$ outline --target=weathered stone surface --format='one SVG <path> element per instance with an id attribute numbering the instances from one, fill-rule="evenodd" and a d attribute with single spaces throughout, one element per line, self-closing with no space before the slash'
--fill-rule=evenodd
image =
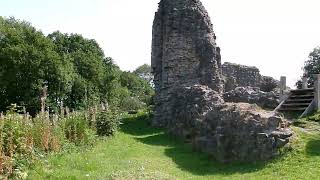
<path id="1" fill-rule="evenodd" d="M 279 105 L 279 99 L 278 95 L 274 92 L 264 92 L 259 89 L 261 88 L 256 87 L 252 87 L 248 86 L 250 87 L 238 87 L 233 90 L 224 93 L 223 96 L 225 101 L 228 102 L 242 102 L 247 103 L 256 104 L 261 107 L 266 108 L 274 109 L 275 108 Z"/>
<path id="2" fill-rule="evenodd" d="M 291 134 L 290 129 L 280 129 L 281 125 L 285 124 L 284 120 L 275 114 L 268 112 L 262 111 L 257 106 L 243 103 L 225 103 L 222 94 L 223 88 L 221 58 L 220 51 L 215 42 L 216 38 L 208 14 L 199 0 L 161 0 L 158 11 L 155 15 L 153 30 L 152 55 L 152 66 L 156 93 L 155 100 L 155 114 L 152 124 L 155 126 L 166 127 L 170 133 L 183 138 L 191 142 L 198 150 L 212 154 L 220 161 L 225 162 L 234 160 L 249 161 L 265 159 L 272 157 L 278 148 L 286 144 Z"/>
<path id="3" fill-rule="evenodd" d="M 223 99 L 214 91 L 205 86 L 197 85 L 189 87 L 183 87 L 176 89 L 172 100 L 170 106 L 173 110 L 172 115 L 167 127 L 170 133 L 183 138 L 193 144 L 199 150 L 213 155 L 218 160 L 222 162 L 228 162 L 236 160 L 241 161 L 252 161 L 269 159 L 277 153 L 277 149 L 283 146 L 289 142 L 289 137 L 293 134 L 290 129 L 281 127 L 287 122 L 280 116 L 272 112 L 267 112 L 262 110 L 257 105 L 245 103 L 224 103 Z"/>
<path id="4" fill-rule="evenodd" d="M 248 86 L 255 87 L 259 87 L 260 82 L 262 78 L 259 69 L 253 66 L 246 66 L 227 62 L 222 65 L 222 73 L 225 78 L 226 87 L 225 91 L 229 91 L 241 86 L 244 87 Z"/>
<path id="5" fill-rule="evenodd" d="M 222 73 L 224 78 L 225 86 L 225 91 L 229 91 L 233 90 L 237 87 L 244 87 L 248 86 L 255 87 L 259 87 L 262 91 L 266 92 L 270 92 L 274 90 L 275 88 L 279 86 L 279 81 L 278 81 L 273 78 L 268 76 L 264 76 L 260 74 L 260 70 L 256 67 L 252 66 L 248 66 L 237 64 L 227 62 L 222 65 Z"/>
<path id="6" fill-rule="evenodd" d="M 167 109 L 167 103 L 170 99 L 172 93 L 173 87 L 195 84 L 207 85 L 212 89 L 220 93 L 223 89 L 223 85 L 221 79 L 221 73 L 220 50 L 217 46 L 215 41 L 216 37 L 214 33 L 210 19 L 201 2 L 197 0 L 162 0 L 159 4 L 159 9 L 155 16 L 153 28 L 152 55 L 152 69 L 155 77 L 154 79 L 156 94 L 155 100 L 156 106 L 155 117 L 156 115 L 156 124 L 166 126 L 166 119 L 171 118 L 166 114 L 170 114 L 170 109 Z"/>
<path id="7" fill-rule="evenodd" d="M 254 103 L 262 107 L 269 108 L 276 108 L 279 103 L 279 92 L 277 92 L 280 82 L 271 77 L 261 75 L 259 69 L 253 66 L 246 66 L 227 62 L 222 65 L 222 72 L 224 80 L 225 88 L 224 99 L 228 102 L 239 102 Z"/>

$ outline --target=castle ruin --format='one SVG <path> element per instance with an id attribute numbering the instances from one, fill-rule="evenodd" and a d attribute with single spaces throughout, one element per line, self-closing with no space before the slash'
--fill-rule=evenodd
<path id="1" fill-rule="evenodd" d="M 197 150 L 212 154 L 218 161 L 227 162 L 236 160 L 247 161 L 264 160 L 273 157 L 279 148 L 288 143 L 292 132 L 286 125 L 286 121 L 274 112 L 267 112 L 262 110 L 255 105 L 244 103 L 235 103 L 225 102 L 222 94 L 224 90 L 220 50 L 216 43 L 216 37 L 207 11 L 199 0 L 161 0 L 158 11 L 155 15 L 153 28 L 152 49 L 152 67 L 156 92 L 155 103 L 155 115 L 152 122 L 153 126 L 165 127 L 169 132 L 190 142 Z"/>

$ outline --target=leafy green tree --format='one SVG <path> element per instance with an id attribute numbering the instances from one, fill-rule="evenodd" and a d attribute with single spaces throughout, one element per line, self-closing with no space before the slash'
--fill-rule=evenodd
<path id="1" fill-rule="evenodd" d="M 138 75 L 143 74 L 151 74 L 151 66 L 147 64 L 144 64 L 142 65 L 137 68 L 136 69 L 133 73 Z"/>
<path id="2" fill-rule="evenodd" d="M 6 19 L 0 17 L 0 111 L 5 111 L 7 106 L 12 103 L 16 103 L 27 107 L 27 110 L 33 114 L 40 110 L 40 95 L 44 85 L 48 86 L 48 91 L 47 104 L 51 110 L 57 111 L 61 103 L 75 109 L 85 108 L 106 101 L 110 104 L 123 110 L 134 107 L 136 109 L 151 102 L 151 98 L 154 92 L 148 81 L 141 78 L 141 74 L 151 74 L 151 69 L 149 65 L 144 65 L 137 69 L 135 73 L 123 72 L 119 68 L 110 57 L 105 57 L 104 53 L 102 49 L 95 40 L 85 38 L 78 34 L 64 34 L 58 31 L 54 32 L 46 37 L 41 31 L 38 31 L 27 22 L 18 20 L 13 18 Z"/>
<path id="3" fill-rule="evenodd" d="M 87 39 L 77 34 L 64 34 L 58 31 L 48 35 L 48 37 L 56 46 L 56 50 L 61 56 L 65 57 L 65 56 L 69 57 L 74 67 L 76 75 L 73 81 L 72 85 L 72 89 L 65 100 L 67 105 L 73 108 L 81 107 L 85 107 L 99 103 L 103 101 L 107 101 L 108 97 L 108 92 L 112 89 L 108 88 L 112 85 L 109 84 L 114 80 L 113 67 L 112 61 L 107 62 L 102 49 L 95 40 Z"/>
<path id="4" fill-rule="evenodd" d="M 135 74 L 149 82 L 152 86 L 153 84 L 153 78 L 151 66 L 147 64 L 144 64 L 140 66 L 134 71 L 132 72 Z"/>
<path id="5" fill-rule="evenodd" d="M 119 92 L 119 88 L 122 88 L 120 82 L 120 74 L 122 73 L 120 69 L 114 62 L 112 58 L 108 57 L 104 59 L 104 72 L 106 73 L 102 82 L 101 87 L 101 93 L 103 97 L 103 99 L 107 99 L 107 102 L 111 103 L 111 105 L 116 106 L 118 105 L 118 100 L 117 100 Z"/>
<path id="6" fill-rule="evenodd" d="M 313 86 L 314 80 L 314 75 L 316 74 L 320 74 L 320 47 L 316 47 L 312 52 L 310 52 L 308 59 L 305 63 L 303 69 L 304 71 L 304 75 L 303 76 L 308 78 L 308 86 Z M 297 87 L 300 88 L 301 88 L 302 84 L 302 82 L 300 79 L 296 84 Z"/>
<path id="7" fill-rule="evenodd" d="M 136 97 L 141 101 L 147 104 L 149 104 L 151 103 L 151 99 L 154 93 L 154 91 L 153 89 L 147 81 L 131 72 L 123 72 L 120 77 L 120 82 L 122 87 L 127 87 L 130 92 L 132 97 Z"/>
<path id="8" fill-rule="evenodd" d="M 3 111 L 12 103 L 18 103 L 26 106 L 31 113 L 32 113 L 38 110 L 40 105 L 39 100 L 40 93 L 43 86 L 46 83 L 49 87 L 49 101 L 53 102 L 64 93 L 68 92 L 70 89 L 70 83 L 72 71 L 71 64 L 69 64 L 67 59 L 61 58 L 58 53 L 55 52 L 55 45 L 39 31 L 38 31 L 28 23 L 24 21 L 20 21 L 13 18 L 5 19 L 0 17 L 0 60 L 1 64 L 0 69 L 0 90 L 1 94 L 0 99 L 0 110 Z"/>

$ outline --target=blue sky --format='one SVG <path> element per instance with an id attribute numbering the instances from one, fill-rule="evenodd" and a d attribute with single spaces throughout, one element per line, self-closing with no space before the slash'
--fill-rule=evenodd
<path id="1" fill-rule="evenodd" d="M 282 75 L 287 76 L 289 85 L 292 86 L 302 73 L 301 69 L 310 51 L 315 47 L 320 45 L 320 9 L 320 0 L 202 0 L 211 17 L 218 40 L 216 41 L 222 50 L 222 60 L 246 65 L 257 66 L 263 75 L 268 75 L 278 79 Z M 57 30 L 68 33 L 78 33 L 88 38 L 96 39 L 104 50 L 106 55 L 113 57 L 118 65 L 124 70 L 131 70 L 144 63 L 150 63 L 152 27 L 153 18 L 159 0 L 140 0 L 136 1 L 128 0 L 1 0 L 0 16 L 11 16 L 31 22 L 37 29 L 41 29 L 46 34 Z"/>

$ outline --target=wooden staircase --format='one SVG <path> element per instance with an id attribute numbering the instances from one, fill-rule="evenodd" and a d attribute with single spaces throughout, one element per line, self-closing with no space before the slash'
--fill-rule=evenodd
<path id="1" fill-rule="evenodd" d="M 291 90 L 286 99 L 280 103 L 280 105 L 274 110 L 276 111 L 286 113 L 299 113 L 303 114 L 300 116 L 302 116 L 308 113 L 313 110 L 314 98 L 314 88 L 306 88 L 308 89 L 303 89 Z"/>

